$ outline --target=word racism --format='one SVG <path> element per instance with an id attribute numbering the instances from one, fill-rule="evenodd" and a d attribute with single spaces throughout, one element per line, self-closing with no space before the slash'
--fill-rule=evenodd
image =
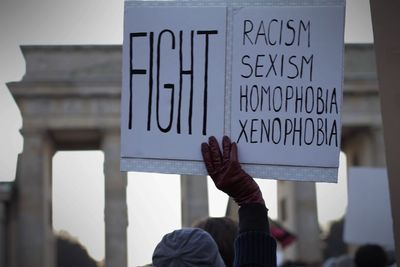
<path id="1" fill-rule="evenodd" d="M 268 143 L 297 146 L 308 145 L 321 146 L 325 145 L 338 147 L 338 124 L 333 114 L 339 114 L 338 100 L 336 88 L 324 88 L 320 86 L 310 85 L 306 82 L 312 82 L 314 77 L 315 62 L 313 54 L 303 55 L 289 55 L 285 53 L 270 53 L 273 46 L 296 47 L 302 47 L 304 52 L 311 47 L 311 22 L 307 21 L 290 19 L 286 21 L 274 19 L 267 21 L 262 20 L 256 23 L 246 18 L 243 22 L 242 47 L 249 47 L 248 54 L 240 55 L 241 74 L 242 81 L 251 80 L 252 85 L 244 82 L 234 89 L 239 91 L 239 111 L 244 114 L 250 114 L 253 118 L 240 119 L 236 122 L 241 127 L 236 143 Z M 251 46 L 264 46 L 267 53 L 259 54 L 252 54 Z M 284 84 L 277 85 L 277 79 L 282 79 Z M 289 81 L 294 81 L 291 85 Z"/>
<path id="2" fill-rule="evenodd" d="M 155 90 L 156 120 L 158 129 L 163 133 L 167 133 L 173 130 L 173 123 L 176 119 L 176 133 L 181 134 L 181 125 L 183 119 L 188 123 L 188 134 L 191 135 L 193 130 L 193 119 L 194 88 L 193 83 L 196 72 L 194 68 L 195 62 L 197 60 L 204 63 L 201 71 L 204 73 L 202 78 L 204 81 L 202 105 L 202 122 L 201 131 L 203 135 L 207 135 L 207 115 L 208 81 L 209 48 L 212 36 L 218 34 L 218 30 L 202 30 L 186 32 L 181 31 L 173 31 L 169 29 L 165 29 L 157 34 L 154 32 L 136 32 L 130 33 L 130 40 L 129 44 L 130 54 L 129 113 L 128 128 L 132 130 L 132 112 L 133 90 L 135 83 L 135 79 L 140 75 L 148 75 L 147 131 L 151 131 L 153 118 L 153 90 Z M 166 53 L 175 54 L 179 61 L 179 68 L 175 71 L 179 77 L 179 85 L 171 83 L 162 83 L 160 80 L 160 75 L 162 71 L 161 64 Z M 134 52 L 138 53 L 137 47 L 143 48 L 139 42 L 145 41 L 148 48 L 148 64 L 147 68 L 138 68 L 134 63 L 135 61 L 133 57 Z M 169 101 L 169 118 L 167 122 L 161 122 L 161 117 L 162 112 L 161 107 L 165 108 L 160 100 L 160 96 L 165 89 L 170 90 Z M 204 58 L 198 60 L 194 55 L 194 42 L 197 41 L 204 43 L 203 51 Z M 185 69 L 183 66 L 184 56 L 190 59 L 190 67 Z M 186 39 L 190 40 L 190 51 L 185 51 L 183 43 Z M 183 91 L 189 89 L 189 97 L 188 101 L 182 99 Z M 183 87 L 183 76 L 190 77 L 190 84 Z M 188 108 L 182 109 L 182 101 L 184 105 L 188 102 Z M 169 66 L 174 65 L 170 62 L 164 62 L 163 64 Z M 184 110 L 188 110 L 186 114 L 182 114 Z M 176 103 L 174 98 L 178 98 Z M 156 72 L 154 73 L 154 64 Z"/>

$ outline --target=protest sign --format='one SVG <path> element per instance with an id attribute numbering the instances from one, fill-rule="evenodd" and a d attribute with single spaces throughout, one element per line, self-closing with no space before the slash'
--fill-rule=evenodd
<path id="1" fill-rule="evenodd" d="M 390 249 L 394 248 L 393 222 L 390 205 L 388 179 L 386 169 L 382 168 L 363 168 L 349 168 L 348 183 L 348 206 L 345 219 L 344 239 L 347 243 L 360 245 L 367 244 L 378 244 Z"/>
<path id="2" fill-rule="evenodd" d="M 151 171 L 186 174 L 205 174 L 199 146 L 213 134 L 220 140 L 225 134 L 238 144 L 240 160 L 251 175 L 262 178 L 336 182 L 339 159 L 341 124 L 340 120 L 343 74 L 343 55 L 344 1 L 302 4 L 274 6 L 265 2 L 229 2 L 221 1 L 211 2 L 206 5 L 202 1 L 182 2 L 128 2 L 125 7 L 123 57 L 123 82 L 121 116 L 121 170 Z"/>
<path id="3" fill-rule="evenodd" d="M 332 167 L 337 167 L 340 138 L 340 126 L 339 107 L 341 99 L 341 89 L 342 79 L 340 75 L 333 75 L 341 71 L 343 42 L 338 42 L 343 34 L 343 28 L 332 27 L 337 21 L 337 14 L 341 12 L 339 7 L 334 8 L 318 7 L 307 8 L 287 7 L 249 7 L 238 11 L 234 16 L 234 28 L 232 74 L 232 136 L 237 142 L 245 163 L 254 163 L 288 165 Z M 265 151 L 274 151 L 266 154 Z"/>
<path id="4" fill-rule="evenodd" d="M 205 140 L 207 135 L 223 136 L 224 111 L 224 85 L 225 79 L 223 75 L 225 67 L 225 8 L 205 8 L 181 7 L 177 8 L 163 7 L 137 7 L 126 10 L 125 26 L 129 32 L 125 32 L 124 55 L 124 89 L 125 95 L 122 99 L 122 156 L 148 158 L 190 160 L 200 160 L 199 144 Z"/>

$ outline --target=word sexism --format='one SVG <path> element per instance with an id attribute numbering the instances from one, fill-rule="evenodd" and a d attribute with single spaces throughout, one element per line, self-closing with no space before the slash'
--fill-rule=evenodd
<path id="1" fill-rule="evenodd" d="M 176 121 L 176 133 L 181 134 L 182 130 L 181 123 L 184 115 L 188 125 L 188 134 L 191 135 L 193 131 L 194 80 L 200 70 L 194 69 L 195 61 L 204 63 L 201 72 L 203 75 L 203 86 L 202 113 L 202 119 L 201 134 L 207 135 L 208 73 L 210 43 L 212 42 L 212 37 L 218 34 L 218 30 L 207 30 L 175 31 L 168 29 L 164 29 L 158 33 L 152 32 L 136 32 L 130 33 L 129 50 L 130 59 L 129 104 L 129 112 L 128 129 L 132 129 L 132 108 L 134 86 L 140 86 L 140 90 L 147 89 L 148 93 L 147 116 L 147 131 L 151 131 L 153 117 L 152 113 L 153 109 L 153 90 L 155 89 L 156 120 L 158 129 L 164 133 L 172 131 L 172 126 L 175 119 Z M 179 85 L 171 83 L 162 83 L 160 80 L 160 75 L 163 69 L 160 67 L 164 57 L 168 53 L 170 59 L 171 55 L 178 58 L 179 63 L 176 72 L 179 77 Z M 144 54 L 148 49 L 148 66 L 139 68 L 135 63 L 134 54 Z M 143 84 L 139 82 L 135 84 L 135 79 L 140 75 L 147 75 L 148 79 L 146 88 L 142 88 Z M 170 90 L 168 106 L 165 107 L 165 101 L 160 101 L 160 95 L 166 92 L 161 90 Z M 169 106 L 169 119 L 165 122 L 161 122 L 161 115 L 167 107 Z M 204 43 L 203 51 L 194 52 L 195 41 Z M 184 57 L 189 59 L 191 66 L 185 69 L 183 65 Z M 189 85 L 183 86 L 183 76 L 190 77 Z M 183 90 L 189 90 L 189 99 L 183 99 Z M 190 51 L 185 50 L 183 42 L 190 42 Z M 164 62 L 164 66 L 167 65 L 170 69 L 174 64 L 171 62 Z M 182 105 L 188 105 L 188 108 L 182 108 Z M 182 114 L 184 110 L 187 110 L 187 114 Z M 195 55 L 200 55 L 204 58 L 199 58 Z M 154 73 L 154 64 L 156 72 Z M 177 104 L 174 99 L 177 98 Z"/>

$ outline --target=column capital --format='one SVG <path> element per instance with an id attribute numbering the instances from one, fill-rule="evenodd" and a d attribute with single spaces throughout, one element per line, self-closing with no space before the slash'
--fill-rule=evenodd
<path id="1" fill-rule="evenodd" d="M 117 136 L 120 137 L 120 132 L 121 134 L 120 128 L 106 128 L 101 130 L 101 135 L 102 133 L 103 138 L 113 136 L 113 137 Z"/>

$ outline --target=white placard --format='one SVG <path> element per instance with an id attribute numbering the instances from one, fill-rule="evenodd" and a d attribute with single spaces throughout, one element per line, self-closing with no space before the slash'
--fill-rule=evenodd
<path id="1" fill-rule="evenodd" d="M 341 125 L 340 116 L 342 96 L 343 62 L 344 1 L 335 0 L 321 3 L 297 1 L 276 6 L 269 2 L 212 1 L 205 3 L 201 1 L 183 2 L 126 2 L 125 9 L 123 56 L 123 81 L 121 119 L 121 170 L 189 174 L 206 174 L 200 151 L 200 144 L 213 135 L 220 139 L 226 134 L 238 143 L 240 160 L 246 170 L 255 177 L 275 179 L 336 182 L 339 158 Z"/>
<path id="2" fill-rule="evenodd" d="M 222 7 L 218 8 L 168 7 L 136 7 L 125 9 L 125 17 L 123 71 L 122 116 L 122 142 L 121 151 L 122 157 L 163 159 L 184 160 L 201 160 L 200 145 L 211 135 L 223 137 L 224 115 L 224 100 L 225 78 L 223 74 L 225 70 L 225 61 L 226 9 Z"/>
<path id="3" fill-rule="evenodd" d="M 263 164 L 332 167 L 338 167 L 340 147 L 340 115 L 343 60 L 341 56 L 343 48 L 343 8 L 339 7 L 261 7 L 250 7 L 237 10 L 234 15 L 234 25 L 232 73 L 232 100 L 231 135 L 238 144 L 242 162 Z"/>
<path id="4" fill-rule="evenodd" d="M 388 180 L 386 169 L 380 168 L 350 168 L 348 178 L 348 206 L 345 220 L 344 239 L 347 243 L 360 245 L 365 244 L 378 244 L 386 247 L 390 249 L 394 249 L 393 218 L 392 220 Z"/>

